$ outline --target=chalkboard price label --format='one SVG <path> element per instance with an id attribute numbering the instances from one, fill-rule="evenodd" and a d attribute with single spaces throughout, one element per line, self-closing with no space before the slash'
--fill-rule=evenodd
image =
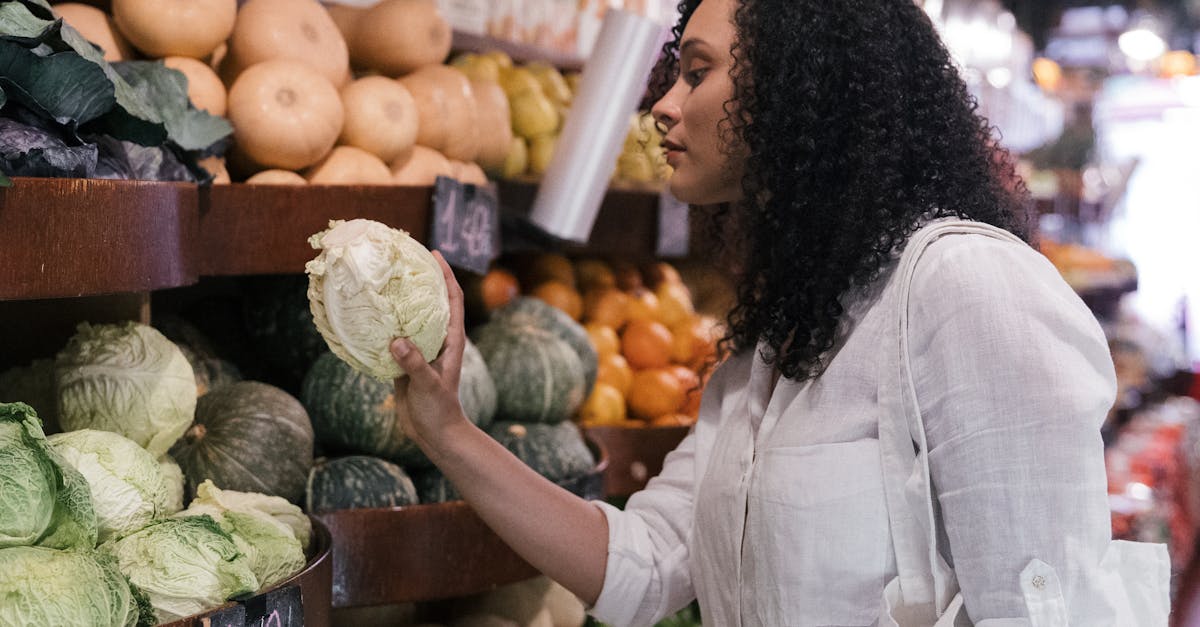
<path id="1" fill-rule="evenodd" d="M 440 251 L 450 265 L 481 274 L 487 273 L 489 264 L 499 253 L 499 218 L 497 197 L 490 187 L 465 184 L 451 178 L 438 176 L 434 192 L 434 220 L 431 240 L 432 248 Z"/>
<path id="2" fill-rule="evenodd" d="M 201 619 L 201 627 L 245 627 L 246 623 L 246 608 L 240 603 L 216 610 L 211 614 Z"/>
<path id="3" fill-rule="evenodd" d="M 287 586 L 252 598 L 244 602 L 245 612 L 244 627 L 304 627 L 304 616 L 301 591 L 298 586 Z"/>

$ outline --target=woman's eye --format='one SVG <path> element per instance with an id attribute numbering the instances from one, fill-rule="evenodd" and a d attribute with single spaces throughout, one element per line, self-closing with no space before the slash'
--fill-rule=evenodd
<path id="1" fill-rule="evenodd" d="M 688 71 L 684 75 L 684 81 L 690 86 L 694 87 L 702 81 L 707 72 L 707 68 L 701 68 Z"/>

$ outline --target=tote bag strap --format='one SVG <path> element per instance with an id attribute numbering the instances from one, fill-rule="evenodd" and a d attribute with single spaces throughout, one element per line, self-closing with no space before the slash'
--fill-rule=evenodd
<path id="1" fill-rule="evenodd" d="M 925 432 L 912 375 L 908 341 L 909 303 L 911 283 L 919 260 L 929 245 L 942 236 L 953 234 L 975 234 L 1022 243 L 1020 239 L 1004 230 L 982 223 L 953 219 L 932 222 L 910 236 L 893 275 L 894 333 L 885 337 L 885 368 L 879 384 L 879 436 L 887 506 L 897 565 L 901 599 L 906 606 L 930 606 L 937 617 L 949 606 L 957 590 L 952 571 L 939 554 Z"/>

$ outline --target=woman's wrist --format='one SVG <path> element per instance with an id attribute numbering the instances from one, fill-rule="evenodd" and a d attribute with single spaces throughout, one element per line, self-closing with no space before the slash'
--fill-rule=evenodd
<path id="1" fill-rule="evenodd" d="M 455 417 L 448 420 L 425 439 L 424 451 L 433 463 L 440 467 L 444 464 L 464 456 L 461 450 L 464 446 L 469 446 L 472 434 L 481 433 L 480 429 L 470 421 L 460 409 Z"/>

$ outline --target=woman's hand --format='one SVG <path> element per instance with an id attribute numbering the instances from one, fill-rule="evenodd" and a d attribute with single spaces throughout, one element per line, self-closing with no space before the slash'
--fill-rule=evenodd
<path id="1" fill-rule="evenodd" d="M 405 435 L 414 440 L 427 455 L 433 456 L 444 436 L 455 428 L 470 425 L 463 412 L 458 395 L 458 390 L 465 339 L 463 293 L 446 261 L 436 250 L 434 254 L 442 270 L 448 290 L 450 317 L 447 336 L 439 356 L 429 364 L 415 345 L 406 338 L 396 338 L 389 347 L 393 357 L 408 375 L 395 379 L 396 411 Z"/>

